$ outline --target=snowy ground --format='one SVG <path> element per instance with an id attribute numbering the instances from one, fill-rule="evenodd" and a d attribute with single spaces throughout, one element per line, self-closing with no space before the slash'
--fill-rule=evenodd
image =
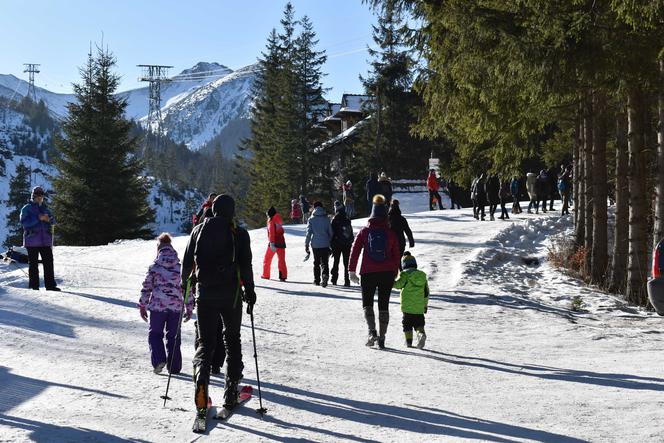
<path id="1" fill-rule="evenodd" d="M 303 226 L 287 227 L 289 282 L 257 280 L 256 331 L 264 401 L 269 413 L 262 421 L 253 411 L 259 402 L 256 396 L 227 423 L 211 423 L 207 435 L 192 435 L 193 389 L 190 364 L 171 382 L 169 406 L 161 408 L 166 375 L 153 375 L 149 362 L 146 324 L 141 321 L 135 306 L 144 273 L 155 254 L 155 242 L 131 241 L 95 248 L 56 247 L 56 274 L 65 293 L 26 291 L 26 277 L 20 270 L 0 267 L 0 441 L 97 442 L 147 441 L 439 441 L 485 440 L 495 442 L 534 441 L 661 441 L 664 428 L 663 397 L 661 318 L 625 306 L 617 299 L 579 287 L 575 281 L 556 272 L 545 261 L 547 236 L 568 228 L 569 221 L 555 215 L 523 215 L 509 221 L 477 222 L 468 209 L 407 214 L 417 241 L 413 253 L 429 277 L 432 294 L 427 321 L 427 349 L 407 349 L 403 344 L 396 291 L 391 303 L 391 320 L 385 352 L 366 348 L 359 288 L 313 287 L 310 261 L 304 263 Z M 249 327 L 243 327 L 246 383 L 256 386 Z M 254 273 L 258 277 L 266 244 L 264 229 L 251 232 L 254 252 Z M 425 210 L 426 196 L 414 194 L 397 196 L 408 210 Z M 184 362 L 191 361 L 193 346 L 192 321 L 183 326 Z M 582 295 L 586 310 L 577 314 L 568 309 L 573 296 Z M 211 390 L 212 399 L 221 399 L 224 381 L 215 377 Z M 175 245 L 182 254 L 187 238 L 179 236 Z M 541 264 L 527 265 L 521 258 L 538 258 Z"/>

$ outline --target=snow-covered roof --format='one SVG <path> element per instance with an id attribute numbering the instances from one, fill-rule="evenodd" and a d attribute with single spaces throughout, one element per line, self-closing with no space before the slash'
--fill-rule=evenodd
<path id="1" fill-rule="evenodd" d="M 352 94 L 344 94 L 342 97 L 340 109 L 336 112 L 346 112 L 361 113 L 363 105 L 369 100 L 370 100 L 370 96 L 366 95 Z"/>
<path id="2" fill-rule="evenodd" d="M 331 139 L 323 143 L 317 148 L 315 150 L 316 153 L 320 153 L 324 151 L 330 147 L 335 145 L 347 139 L 352 136 L 362 127 L 368 123 L 370 116 L 369 116 L 342 132 L 337 135 Z"/>

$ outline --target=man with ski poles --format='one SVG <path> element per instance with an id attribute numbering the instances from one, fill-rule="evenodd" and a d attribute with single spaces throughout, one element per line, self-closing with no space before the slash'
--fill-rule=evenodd
<path id="1" fill-rule="evenodd" d="M 227 195 L 218 195 L 212 204 L 213 218 L 207 218 L 192 231 L 183 259 L 182 268 L 182 284 L 185 288 L 195 264 L 198 330 L 200 341 L 193 360 L 194 367 L 195 397 L 197 416 L 194 426 L 194 432 L 204 432 L 207 413 L 210 369 L 215 348 L 219 341 L 217 335 L 218 322 L 222 319 L 224 324 L 223 334 L 227 361 L 224 398 L 224 408 L 231 409 L 237 405 L 238 385 L 243 375 L 243 368 L 240 331 L 242 316 L 242 300 L 248 304 L 247 311 L 251 313 L 256 300 L 252 267 L 252 256 L 249 233 L 244 229 L 236 226 L 233 220 L 235 209 L 234 199 Z"/>

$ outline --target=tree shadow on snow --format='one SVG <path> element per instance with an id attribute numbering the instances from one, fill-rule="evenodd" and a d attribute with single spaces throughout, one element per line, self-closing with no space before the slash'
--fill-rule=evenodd
<path id="1" fill-rule="evenodd" d="M 330 417 L 377 427 L 428 435 L 440 435 L 497 442 L 514 442 L 524 438 L 536 441 L 582 442 L 582 440 L 550 432 L 471 417 L 466 417 L 445 411 L 414 407 L 406 407 L 376 403 L 329 395 L 282 385 L 262 382 L 264 402 L 270 402 L 297 409 L 319 414 L 326 418 Z M 327 429 L 287 421 L 267 414 L 263 419 L 289 431 L 298 430 L 318 433 L 324 436 L 361 442 L 374 441 L 351 434 L 345 434 Z M 225 426 L 279 441 L 294 441 L 299 439 L 282 437 L 229 423 Z M 251 410 L 246 410 L 245 414 L 252 414 Z"/>
<path id="2" fill-rule="evenodd" d="M 94 389 L 77 386 L 58 383 L 35 379 L 14 374 L 10 372 L 9 368 L 0 365 L 0 413 L 4 413 L 24 402 L 38 395 L 47 388 L 52 387 L 57 387 L 69 389 L 116 398 L 127 398 L 124 396 Z"/>
<path id="3" fill-rule="evenodd" d="M 429 349 L 425 349 L 419 352 L 391 349 L 386 349 L 389 352 L 425 358 L 455 365 L 472 367 L 496 371 L 521 376 L 525 376 L 551 380 L 579 383 L 623 389 L 638 390 L 664 391 L 664 379 L 660 378 L 638 376 L 629 374 L 611 373 L 577 370 L 528 364 L 515 364 L 477 357 L 471 357 L 449 354 Z"/>
<path id="4" fill-rule="evenodd" d="M 94 294 L 90 294 L 79 292 L 75 292 L 67 290 L 66 289 L 66 293 L 101 302 L 116 305 L 133 309 L 137 309 L 137 303 L 113 298 Z"/>
<path id="5" fill-rule="evenodd" d="M 70 338 L 75 338 L 74 328 L 69 324 L 62 323 L 49 319 L 43 318 L 39 315 L 33 316 L 17 312 L 0 309 L 0 325 L 4 325 L 25 330 L 60 336 Z"/>
<path id="6" fill-rule="evenodd" d="M 16 417 L 0 414 L 0 426 L 22 429 L 28 431 L 30 441 L 39 442 L 83 442 L 96 441 L 112 443 L 127 443 L 132 442 L 139 443 L 146 442 L 146 440 L 120 438 L 107 433 L 86 428 L 79 428 L 62 426 Z"/>

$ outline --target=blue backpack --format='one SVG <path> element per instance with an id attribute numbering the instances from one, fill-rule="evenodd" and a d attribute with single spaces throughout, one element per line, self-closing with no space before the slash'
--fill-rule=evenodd
<path id="1" fill-rule="evenodd" d="M 367 240 L 368 240 L 368 244 L 367 251 L 369 256 L 373 261 L 378 262 L 382 262 L 386 260 L 387 254 L 386 250 L 387 246 L 387 234 L 385 230 L 381 229 L 370 229 Z"/>

